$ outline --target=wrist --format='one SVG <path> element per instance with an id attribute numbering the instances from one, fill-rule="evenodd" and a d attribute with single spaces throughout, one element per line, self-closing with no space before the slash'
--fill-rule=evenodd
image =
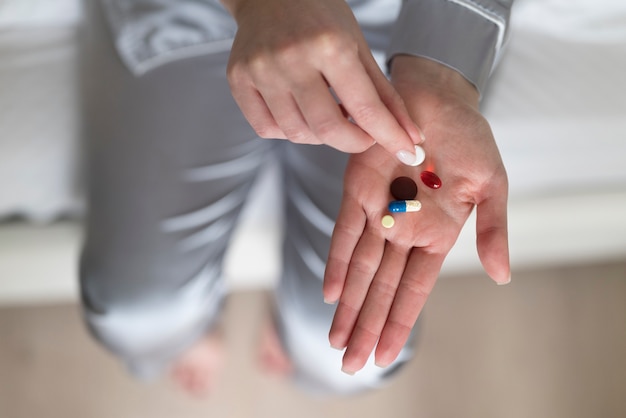
<path id="1" fill-rule="evenodd" d="M 456 70 L 438 62 L 427 58 L 401 54 L 395 56 L 391 63 L 391 78 L 398 91 L 408 90 L 414 93 L 437 97 L 441 99 L 452 100 L 458 100 L 478 110 L 480 95 L 475 86 Z"/>

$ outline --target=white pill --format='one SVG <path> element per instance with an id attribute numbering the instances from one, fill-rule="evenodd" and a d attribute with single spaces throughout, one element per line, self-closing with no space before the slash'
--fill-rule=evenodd
<path id="1" fill-rule="evenodd" d="M 416 157 L 415 162 L 411 165 L 414 166 L 418 166 L 424 162 L 426 155 L 424 149 L 419 145 L 415 145 L 415 153 Z"/>

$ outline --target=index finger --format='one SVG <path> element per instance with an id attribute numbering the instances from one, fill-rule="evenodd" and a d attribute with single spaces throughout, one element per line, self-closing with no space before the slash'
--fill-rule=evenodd
<path id="1" fill-rule="evenodd" d="M 331 240 L 330 248 L 325 271 L 323 283 L 323 290 L 324 300 L 328 303 L 335 303 L 339 298 L 343 290 L 353 252 L 359 241 L 363 233 L 367 219 L 365 212 L 361 209 L 357 202 L 345 195 L 336 221 Z"/>
<path id="2" fill-rule="evenodd" d="M 339 60 L 327 69 L 324 69 L 324 76 L 345 108 L 357 125 L 385 149 L 400 160 L 403 164 L 412 165 L 415 161 L 415 145 L 424 141 L 420 130 L 411 119 L 402 100 L 371 57 L 372 63 L 367 63 L 347 57 Z"/>

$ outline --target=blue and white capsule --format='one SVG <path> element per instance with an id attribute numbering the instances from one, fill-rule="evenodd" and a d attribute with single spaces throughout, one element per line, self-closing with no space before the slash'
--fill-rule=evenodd
<path id="1" fill-rule="evenodd" d="M 410 212 L 417 212 L 421 210 L 422 205 L 419 200 L 399 200 L 390 202 L 388 206 L 388 210 L 393 213 Z"/>

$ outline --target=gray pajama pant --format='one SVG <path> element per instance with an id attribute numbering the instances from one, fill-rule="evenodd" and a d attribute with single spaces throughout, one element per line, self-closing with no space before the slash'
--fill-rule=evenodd
<path id="1" fill-rule="evenodd" d="M 371 362 L 354 377 L 340 372 L 342 353 L 329 347 L 328 333 L 335 307 L 323 303 L 321 285 L 333 225 L 341 200 L 342 178 L 347 156 L 325 146 L 298 146 L 285 141 L 270 141 L 257 138 L 232 99 L 225 76 L 228 53 L 217 53 L 170 62 L 138 77 L 131 74 L 119 59 L 98 3 L 89 1 L 86 7 L 87 22 L 82 33 L 81 68 L 83 131 L 88 156 L 89 210 L 80 268 L 80 281 L 86 321 L 93 335 L 137 376 L 150 377 L 157 375 L 182 351 L 210 329 L 218 316 L 224 292 L 222 261 L 241 208 L 262 164 L 270 157 L 280 162 L 286 207 L 283 274 L 276 292 L 276 318 L 283 343 L 295 366 L 297 380 L 315 392 L 346 393 L 376 387 L 411 356 L 407 345 L 394 365 L 387 369 L 376 368 Z M 374 28 L 370 41 L 384 41 L 382 28 Z"/>

